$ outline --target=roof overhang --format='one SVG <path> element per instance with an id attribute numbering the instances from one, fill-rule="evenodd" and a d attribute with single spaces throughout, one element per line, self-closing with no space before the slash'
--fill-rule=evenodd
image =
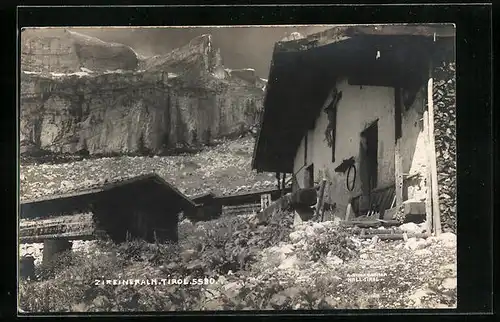
<path id="1" fill-rule="evenodd" d="M 305 132 L 312 127 L 329 93 L 338 79 L 347 78 L 352 84 L 397 87 L 416 87 L 424 81 L 427 73 L 427 65 L 432 54 L 436 39 L 435 33 L 429 28 L 418 28 L 406 26 L 388 26 L 377 30 L 372 26 L 353 27 L 349 26 L 330 29 L 303 39 L 276 43 L 273 54 L 258 138 L 255 145 L 252 168 L 259 171 L 292 173 L 295 153 Z M 443 31 L 445 38 L 451 36 Z M 377 58 L 377 51 L 382 55 Z"/>
<path id="2" fill-rule="evenodd" d="M 132 189 L 137 190 L 137 189 L 146 190 L 146 194 L 152 193 L 151 189 L 154 189 L 154 198 L 161 200 L 167 200 L 172 207 L 173 212 L 196 207 L 194 202 L 175 187 L 156 174 L 148 174 L 110 182 L 89 188 L 81 189 L 63 194 L 51 195 L 29 200 L 22 200 L 20 203 L 21 209 L 28 207 L 43 207 L 49 204 L 66 203 L 74 201 L 77 206 L 77 199 L 85 202 L 89 202 L 96 199 L 106 195 L 105 192 L 118 193 Z"/>

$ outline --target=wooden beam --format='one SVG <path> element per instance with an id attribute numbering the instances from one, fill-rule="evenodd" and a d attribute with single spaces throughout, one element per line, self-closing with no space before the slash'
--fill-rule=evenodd
<path id="1" fill-rule="evenodd" d="M 439 198 L 438 190 L 437 171 L 436 150 L 435 146 L 434 127 L 434 115 L 433 92 L 432 64 L 432 63 L 430 63 L 429 68 L 429 75 L 427 91 L 428 97 L 428 122 L 429 140 L 430 146 L 428 150 L 430 153 L 430 164 L 431 176 L 433 219 L 434 232 L 437 237 L 441 232 L 441 223 L 440 219 Z"/>
<path id="2" fill-rule="evenodd" d="M 402 126 L 401 119 L 402 121 L 402 113 L 403 109 L 402 107 L 401 92 L 401 88 L 395 88 L 395 113 L 394 117 L 395 121 L 395 151 L 394 155 L 395 159 L 395 186 L 396 208 L 396 216 L 401 215 L 401 207 L 403 203 L 403 195 L 404 173 L 402 164 L 401 153 L 401 148 Z"/>
<path id="3" fill-rule="evenodd" d="M 320 216 L 323 205 L 324 194 L 326 183 L 326 179 L 323 179 L 320 185 L 318 200 L 315 213 L 314 216 L 316 219 Z"/>
<path id="4" fill-rule="evenodd" d="M 361 234 L 365 235 L 369 234 L 373 235 L 378 234 L 402 234 L 405 232 L 400 229 L 394 228 L 386 228 L 382 229 L 372 228 L 367 229 L 365 228 L 361 228 L 355 227 L 350 231 L 354 234 Z"/>
<path id="5" fill-rule="evenodd" d="M 424 142 L 425 142 L 427 159 L 426 162 L 426 184 L 427 192 L 425 204 L 426 206 L 426 232 L 433 232 L 433 222 L 432 218 L 433 214 L 432 209 L 432 201 L 431 168 L 431 161 L 430 157 L 431 153 L 430 149 L 429 128 L 429 124 L 428 111 L 424 111 L 423 120 Z"/>
<path id="6" fill-rule="evenodd" d="M 396 208 L 396 213 L 401 215 L 401 207 L 403 203 L 403 184 L 404 180 L 403 175 L 402 162 L 400 152 L 401 139 L 397 139 L 395 146 L 395 186 Z"/>
<path id="7" fill-rule="evenodd" d="M 400 225 L 400 222 L 396 220 L 388 220 L 384 221 L 376 220 L 353 220 L 351 221 L 341 221 L 340 224 L 342 226 L 350 226 L 367 227 L 371 227 L 390 226 L 395 226 Z"/>
<path id="8" fill-rule="evenodd" d="M 359 238 L 366 239 L 370 239 L 376 236 L 378 238 L 381 240 L 401 240 L 405 239 L 404 234 L 366 234 L 364 235 L 360 235 Z M 423 233 L 421 234 L 407 234 L 407 238 L 425 238 L 429 237 L 429 234 Z"/>
<path id="9" fill-rule="evenodd" d="M 79 233 L 52 234 L 48 235 L 30 236 L 19 236 L 19 244 L 34 243 L 43 243 L 46 239 L 57 240 L 66 240 L 70 241 L 75 240 L 93 240 L 99 238 L 99 237 L 95 230 L 87 231 Z"/>

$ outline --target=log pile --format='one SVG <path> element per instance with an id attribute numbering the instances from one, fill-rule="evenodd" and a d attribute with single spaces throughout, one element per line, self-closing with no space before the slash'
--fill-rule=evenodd
<path id="1" fill-rule="evenodd" d="M 434 121 L 438 182 L 438 188 L 440 209 L 442 230 L 445 232 L 451 232 L 456 233 L 456 177 L 457 173 L 456 162 L 456 106 L 455 75 L 455 62 L 445 62 L 435 67 L 434 72 L 433 90 L 434 110 Z"/>

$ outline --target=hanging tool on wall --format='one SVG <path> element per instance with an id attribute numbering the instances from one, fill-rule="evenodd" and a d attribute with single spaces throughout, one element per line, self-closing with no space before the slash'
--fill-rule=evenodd
<path id="1" fill-rule="evenodd" d="M 357 174 L 357 172 L 355 164 L 355 157 L 351 157 L 343 160 L 341 164 L 337 167 L 335 168 L 335 172 L 344 173 L 347 171 L 346 184 L 347 190 L 349 191 L 353 191 L 355 186 L 355 182 Z M 351 182 L 351 178 L 352 176 L 352 180 Z"/>

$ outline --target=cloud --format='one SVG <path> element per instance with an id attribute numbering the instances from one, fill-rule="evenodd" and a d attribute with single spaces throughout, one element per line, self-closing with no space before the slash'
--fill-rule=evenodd
<path id="1" fill-rule="evenodd" d="M 105 41 L 122 43 L 131 47 L 138 53 L 145 56 L 152 56 L 166 53 L 175 48 L 185 45 L 194 37 L 208 33 L 212 34 L 214 45 L 220 48 L 225 67 L 234 69 L 251 67 L 256 70 L 257 75 L 264 78 L 268 77 L 270 63 L 275 42 L 279 40 L 293 32 L 298 32 L 304 35 L 322 31 L 328 28 L 327 26 L 318 26 L 274 27 L 210 27 L 176 28 L 163 27 L 159 28 L 112 28 L 108 27 L 76 28 L 70 29 L 88 35 L 93 36 Z"/>

